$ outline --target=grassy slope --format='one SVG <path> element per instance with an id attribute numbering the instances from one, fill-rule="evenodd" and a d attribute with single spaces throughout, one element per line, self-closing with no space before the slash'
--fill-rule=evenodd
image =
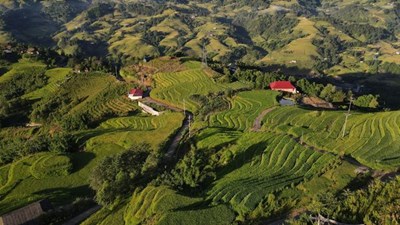
<path id="1" fill-rule="evenodd" d="M 318 56 L 316 47 L 312 44 L 312 40 L 318 35 L 319 31 L 314 27 L 315 23 L 307 18 L 300 18 L 299 24 L 295 27 L 293 32 L 303 33 L 305 37 L 294 40 L 283 48 L 272 52 L 260 61 L 262 62 L 276 64 L 283 64 L 290 65 L 292 60 L 297 62 L 291 65 L 297 66 L 301 68 L 311 68 L 313 64 L 312 56 Z"/>

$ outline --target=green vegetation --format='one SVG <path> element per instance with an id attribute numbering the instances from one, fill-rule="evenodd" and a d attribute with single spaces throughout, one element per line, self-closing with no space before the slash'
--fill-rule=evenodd
<path id="1" fill-rule="evenodd" d="M 234 219 L 234 214 L 228 207 L 223 205 L 219 206 L 213 206 L 205 207 L 201 205 L 201 198 L 191 198 L 177 193 L 169 188 L 161 186 L 157 187 L 148 186 L 142 192 L 135 192 L 129 205 L 126 210 L 125 223 L 128 224 L 140 224 L 147 221 L 156 221 L 156 224 L 174 224 L 178 223 L 183 224 L 209 224 L 211 221 L 220 224 L 230 224 Z M 196 210 L 196 205 L 201 209 Z"/>
<path id="2" fill-rule="evenodd" d="M 319 195 L 310 206 L 310 210 L 314 213 L 319 215 L 323 215 L 335 218 L 341 222 L 352 223 L 363 222 L 367 224 L 394 224 L 400 219 L 398 212 L 399 212 L 399 195 L 398 190 L 400 183 L 399 177 L 386 183 L 381 181 L 376 181 L 369 185 L 368 188 L 355 191 L 346 191 L 337 196 L 330 192 Z"/>
<path id="3" fill-rule="evenodd" d="M 227 89 L 240 89 L 245 88 L 249 85 L 233 83 L 229 84 L 221 84 L 216 82 L 210 77 L 213 72 L 201 69 L 200 63 L 192 62 L 187 67 L 192 68 L 181 72 L 171 73 L 159 73 L 154 76 L 155 83 L 155 87 L 151 93 L 151 97 L 183 109 L 185 105 L 188 110 L 193 112 L 197 111 L 201 105 L 194 101 L 189 97 L 196 94 L 201 95 L 208 95 L 209 93 L 213 93 L 223 91 Z"/>
<path id="4" fill-rule="evenodd" d="M 263 110 L 270 108 L 278 104 L 277 103 L 276 99 L 279 93 L 271 91 L 250 91 L 246 92 L 242 92 L 240 93 L 232 99 L 231 109 L 225 111 L 220 113 L 213 114 L 210 118 L 210 127 L 222 127 L 231 128 L 239 130 L 244 130 L 248 129 L 252 127 L 255 119 Z"/>
<path id="5" fill-rule="evenodd" d="M 400 35 L 399 4 L 390 0 L 375 1 L 365 0 L 297 0 L 123 1 L 58 1 L 0 0 L 0 143 L 0 215 L 41 199 L 48 198 L 57 210 L 40 218 L 43 224 L 60 224 L 98 203 L 103 207 L 82 224 L 269 224 L 284 218 L 294 219 L 293 224 L 310 223 L 310 216 L 321 216 L 347 223 L 385 224 L 399 220 L 398 171 L 400 167 L 400 135 L 399 92 L 400 72 L 399 61 Z M 333 103 L 335 107 L 328 111 L 301 105 L 287 107 L 277 104 L 281 97 L 298 101 L 307 96 Z M 126 96 L 129 89 L 139 87 L 146 91 L 144 102 L 164 113 L 158 117 L 143 113 L 137 103 Z M 271 81 L 289 80 L 301 93 L 295 94 L 268 91 Z M 350 100 L 352 104 L 351 115 L 346 115 Z M 207 58 L 207 65 L 198 61 Z"/>
<path id="6" fill-rule="evenodd" d="M 317 148 L 341 154 L 348 154 L 365 164 L 373 168 L 382 169 L 394 169 L 400 165 L 399 157 L 397 148 L 399 139 L 400 131 L 397 126 L 399 117 L 399 112 L 361 113 L 353 112 L 348 121 L 344 138 L 343 135 L 343 128 L 345 119 L 344 112 L 315 111 L 289 107 L 281 107 L 273 111 L 266 116 L 264 120 L 264 128 L 271 131 L 290 134 L 300 138 L 308 144 Z"/>

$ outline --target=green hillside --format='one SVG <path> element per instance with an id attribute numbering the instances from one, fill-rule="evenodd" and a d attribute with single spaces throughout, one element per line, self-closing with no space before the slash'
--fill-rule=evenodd
<path id="1" fill-rule="evenodd" d="M 204 3 L 195 0 L 184 3 L 177 1 L 168 2 L 162 1 L 151 2 L 129 1 L 105 1 L 88 3 L 84 1 L 60 1 L 57 5 L 51 4 L 47 1 L 36 2 L 32 1 L 5 1 L 0 4 L 6 12 L 2 17 L 1 39 L 3 44 L 13 40 L 56 47 L 59 51 L 68 54 L 109 55 L 120 60 L 129 61 L 164 55 L 183 54 L 200 58 L 205 50 L 209 59 L 226 62 L 239 61 L 271 65 L 280 64 L 298 68 L 307 69 L 333 75 L 375 72 L 374 61 L 379 59 L 379 63 L 392 62 L 398 63 L 400 59 L 398 38 L 400 34 L 398 7 L 398 3 L 390 0 L 384 0 L 372 2 L 367 0 L 337 1 L 322 0 L 318 1 L 277 1 L 273 0 L 263 1 L 208 1 Z M 40 17 L 33 12 L 42 11 Z M 327 43 L 320 45 L 319 40 Z"/>

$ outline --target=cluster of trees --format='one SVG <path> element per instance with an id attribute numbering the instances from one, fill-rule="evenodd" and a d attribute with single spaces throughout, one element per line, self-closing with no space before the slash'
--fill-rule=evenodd
<path id="1" fill-rule="evenodd" d="M 202 106 L 198 112 L 198 116 L 202 119 L 206 118 L 209 114 L 225 110 L 229 108 L 229 101 L 227 101 L 226 97 L 230 97 L 229 94 L 230 90 L 227 90 L 226 93 L 210 93 L 210 94 L 206 96 L 197 94 L 193 95 L 190 96 L 190 99 L 196 102 L 200 105 Z"/>
<path id="2" fill-rule="evenodd" d="M 393 74 L 400 75 L 400 65 L 396 63 L 390 63 L 386 62 L 384 63 L 379 65 L 379 71 L 380 73 Z"/>
<path id="3" fill-rule="evenodd" d="M 315 68 L 315 69 L 319 71 L 323 71 L 335 65 L 337 65 L 341 62 L 341 58 L 339 54 L 344 50 L 344 47 L 340 39 L 337 35 L 330 35 L 328 30 L 326 28 L 322 27 L 320 31 L 323 37 L 322 39 L 314 39 L 313 41 L 313 45 L 317 46 L 317 51 L 322 58 L 320 58 L 316 59 Z"/>
<path id="4" fill-rule="evenodd" d="M 42 87 L 47 84 L 48 77 L 44 73 L 44 69 L 35 69 L 33 66 L 32 69 L 28 71 L 24 71 L 20 73 L 14 74 L 9 81 L 1 83 L 0 86 L 0 95 L 4 96 L 6 99 L 10 100 L 14 98 L 20 97 L 25 94 L 33 91 L 37 89 Z"/>
<path id="5" fill-rule="evenodd" d="M 98 3 L 100 4 L 96 4 L 90 8 L 87 12 L 87 17 L 92 21 L 94 21 L 103 16 L 114 11 L 113 10 L 114 5 L 109 3 Z"/>
<path id="6" fill-rule="evenodd" d="M 97 192 L 96 193 L 95 200 L 100 204 L 112 208 L 116 206 L 122 200 L 134 191 L 134 189 L 145 183 L 151 175 L 151 174 L 157 167 L 159 160 L 155 153 L 148 144 L 134 145 L 130 149 L 114 155 L 106 157 L 95 166 L 90 175 L 90 187 Z"/>
<path id="7" fill-rule="evenodd" d="M 393 40 L 394 38 L 394 34 L 384 28 L 378 27 L 373 26 L 369 24 L 357 23 L 347 23 L 339 19 L 337 19 L 330 17 L 325 17 L 321 19 L 326 20 L 336 27 L 337 29 L 341 30 L 345 33 L 352 37 L 354 37 L 357 39 L 361 37 L 364 37 L 365 43 L 375 43 L 380 40 L 383 40 L 388 39 Z"/>
<path id="8" fill-rule="evenodd" d="M 342 223 L 350 223 L 354 224 L 358 223 L 373 224 L 390 224 L 396 221 L 400 221 L 400 192 L 398 191 L 400 187 L 400 177 L 396 177 L 392 181 L 386 182 L 378 180 L 375 181 L 366 188 L 353 191 L 346 190 L 343 192 L 336 195 L 330 192 L 321 194 L 316 197 L 308 208 L 315 215 L 321 215 L 327 218 L 332 218 Z"/>
<path id="9" fill-rule="evenodd" d="M 291 41 L 283 37 L 287 36 L 282 33 L 284 32 L 291 33 L 292 29 L 297 25 L 299 21 L 295 18 L 289 17 L 284 14 L 279 14 L 275 15 L 265 14 L 261 15 L 254 13 L 243 12 L 239 13 L 233 18 L 232 23 L 235 26 L 244 27 L 248 33 L 252 36 L 259 36 L 263 37 L 266 41 L 263 45 L 264 49 L 269 49 L 274 50 L 282 47 Z M 243 35 L 243 32 L 236 35 Z M 240 37 L 237 38 L 240 40 Z"/>
<path id="10" fill-rule="evenodd" d="M 71 136 L 66 133 L 56 133 L 51 136 L 49 135 L 39 135 L 28 138 L 23 138 L 19 137 L 15 138 L 8 138 L 0 141 L 0 166 L 11 162 L 19 158 L 32 154 L 40 152 L 46 152 L 48 151 L 58 153 L 67 153 L 72 151 L 75 145 L 75 141 Z"/>
<path id="11" fill-rule="evenodd" d="M 367 95 L 360 96 L 355 99 L 354 104 L 355 105 L 362 108 L 370 108 L 375 109 L 379 107 L 379 100 L 378 102 L 379 96 L 370 94 L 369 94 Z"/>
<path id="12" fill-rule="evenodd" d="M 202 150 L 197 149 L 195 146 L 191 146 L 189 151 L 186 154 L 183 159 L 181 159 L 171 171 L 161 174 L 157 179 L 157 184 L 167 185 L 179 190 L 183 191 L 194 192 L 201 191 L 210 182 L 216 179 L 216 173 L 217 161 L 215 157 L 212 157 L 214 152 L 215 151 L 202 149 Z"/>
<path id="13" fill-rule="evenodd" d="M 347 93 L 345 93 L 334 85 L 330 84 L 325 85 L 313 82 L 308 81 L 310 80 L 305 79 L 301 79 L 296 82 L 296 86 L 304 93 L 310 96 L 320 97 L 321 98 L 329 102 L 341 103 L 345 100 L 350 100 L 351 94 L 351 92 Z"/>

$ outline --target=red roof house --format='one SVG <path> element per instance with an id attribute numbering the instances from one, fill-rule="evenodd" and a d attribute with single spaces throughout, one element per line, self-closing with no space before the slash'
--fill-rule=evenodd
<path id="1" fill-rule="evenodd" d="M 285 92 L 294 93 L 292 94 L 297 93 L 296 87 L 290 82 L 288 81 L 278 81 L 270 83 L 270 86 L 271 90 L 281 91 Z"/>
<path id="2" fill-rule="evenodd" d="M 142 98 L 143 96 L 143 90 L 139 89 L 131 89 L 129 92 L 128 97 L 133 100 L 137 100 Z"/>

